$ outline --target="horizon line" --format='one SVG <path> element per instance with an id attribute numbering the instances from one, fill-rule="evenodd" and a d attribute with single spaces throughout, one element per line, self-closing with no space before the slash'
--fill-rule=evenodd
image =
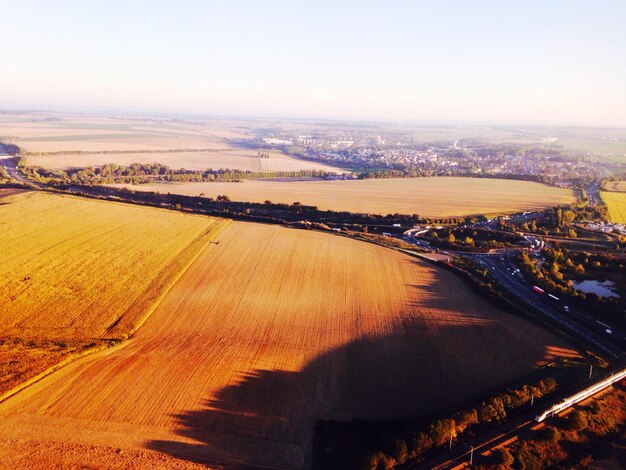
<path id="1" fill-rule="evenodd" d="M 4 108 L 0 108 L 0 114 L 14 114 L 45 113 L 67 115 L 76 114 L 97 117 L 140 117 L 149 118 L 226 120 L 230 119 L 251 120 L 271 120 L 305 122 L 312 122 L 319 121 L 329 123 L 360 124 L 379 125 L 384 124 L 403 125 L 418 125 L 426 127 L 456 127 L 460 126 L 475 127 L 493 127 L 497 126 L 514 127 L 539 127 L 544 128 L 555 127 L 560 128 L 565 127 L 626 129 L 626 124 L 602 124 L 589 122 L 585 123 L 569 121 L 531 121 L 523 120 L 517 121 L 505 120 L 501 121 L 493 120 L 468 120 L 409 118 L 372 119 L 366 118 L 307 116 L 222 113 L 215 113 L 151 110 L 139 110 L 95 108 L 54 108 L 42 107 Z"/>

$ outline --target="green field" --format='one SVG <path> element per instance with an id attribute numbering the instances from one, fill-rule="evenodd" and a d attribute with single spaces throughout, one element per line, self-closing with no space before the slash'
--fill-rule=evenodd
<path id="1" fill-rule="evenodd" d="M 612 192 L 601 192 L 601 196 L 608 209 L 610 221 L 616 223 L 626 224 L 626 193 Z"/>

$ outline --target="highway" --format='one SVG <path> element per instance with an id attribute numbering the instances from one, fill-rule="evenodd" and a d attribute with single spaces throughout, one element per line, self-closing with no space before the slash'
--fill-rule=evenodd
<path id="1" fill-rule="evenodd" d="M 17 181 L 17 182 L 31 186 L 35 186 L 39 188 L 44 188 L 45 185 L 31 181 L 25 177 L 17 166 L 18 159 L 16 156 L 8 155 L 0 155 L 0 165 L 5 169 L 9 176 Z"/>
<path id="2" fill-rule="evenodd" d="M 624 356 L 624 350 L 613 343 L 616 341 L 626 343 L 626 338 L 623 338 L 616 333 L 610 338 L 596 333 L 587 326 L 581 323 L 580 319 L 574 319 L 574 313 L 566 314 L 560 310 L 561 306 L 557 306 L 556 301 L 549 300 L 546 295 L 539 294 L 533 291 L 531 285 L 525 281 L 521 274 L 514 274 L 517 268 L 511 259 L 512 255 L 508 253 L 492 254 L 483 254 L 463 253 L 463 256 L 474 259 L 487 268 L 496 281 L 507 290 L 535 310 L 540 312 L 550 319 L 558 324 L 567 332 L 585 340 L 612 358 L 620 358 Z"/>
<path id="3" fill-rule="evenodd" d="M 600 180 L 593 182 L 584 188 L 585 191 L 589 199 L 589 203 L 592 207 L 601 203 L 600 192 Z"/>
<path id="4" fill-rule="evenodd" d="M 565 332 L 586 342 L 608 359 L 623 360 L 626 356 L 626 336 L 620 332 L 614 331 L 610 334 L 590 316 L 573 308 L 564 309 L 562 301 L 551 299 L 548 295 L 535 292 L 513 262 L 513 258 L 519 250 L 504 250 L 494 254 L 459 252 L 442 252 L 442 254 L 469 258 L 481 264 L 507 293 L 519 299 L 538 315 L 543 315 Z M 469 468 L 471 455 L 475 464 L 480 463 L 485 453 L 502 444 L 528 435 L 531 431 L 542 427 L 544 423 L 536 423 L 534 414 L 542 408 L 537 407 L 509 420 L 488 433 L 452 448 L 450 452 L 418 465 L 417 468 L 442 470 L 460 468 Z M 598 186 L 596 182 L 589 190 L 592 205 L 598 203 Z M 496 227 L 497 221 L 486 221 L 478 224 L 483 228 L 491 229 Z M 537 213 L 528 213 L 515 218 L 516 221 L 537 217 Z M 559 397 L 550 397 L 552 403 L 556 403 Z M 412 243 L 414 239 L 407 237 L 405 241 Z"/>
<path id="5" fill-rule="evenodd" d="M 539 294 L 533 291 L 531 284 L 525 280 L 522 274 L 516 272 L 517 268 L 512 259 L 518 250 L 505 250 L 497 253 L 485 253 L 451 252 L 450 255 L 465 257 L 476 261 L 486 268 L 497 283 L 513 296 L 517 297 L 534 311 L 542 314 L 556 324 L 564 331 L 587 342 L 608 357 L 613 359 L 626 357 L 626 336 L 619 332 L 608 335 L 604 328 L 600 328 L 595 319 L 573 309 L 566 313 L 562 308 L 561 303 L 551 299 L 545 294 Z M 408 236 L 403 239 L 410 243 L 416 244 L 414 238 Z M 449 252 L 441 252 L 445 255 Z"/>

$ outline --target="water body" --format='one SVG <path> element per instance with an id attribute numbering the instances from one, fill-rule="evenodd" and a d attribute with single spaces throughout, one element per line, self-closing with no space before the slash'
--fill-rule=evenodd
<path id="1" fill-rule="evenodd" d="M 615 283 L 608 280 L 601 282 L 594 280 L 584 280 L 586 281 L 578 282 L 574 281 L 573 285 L 575 289 L 585 293 L 593 293 L 601 297 L 610 297 L 619 298 L 620 296 L 613 290 Z"/>

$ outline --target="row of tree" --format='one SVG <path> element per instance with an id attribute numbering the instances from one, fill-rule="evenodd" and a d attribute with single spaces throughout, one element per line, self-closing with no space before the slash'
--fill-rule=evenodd
<path id="1" fill-rule="evenodd" d="M 592 279 L 602 274 L 601 278 L 611 273 L 622 274 L 626 266 L 623 257 L 610 253 L 593 253 L 568 250 L 562 247 L 554 248 L 543 248 L 541 253 L 545 261 L 541 265 L 525 252 L 520 253 L 517 258 L 520 266 L 526 275 L 530 277 L 535 284 L 560 297 L 566 297 L 568 303 L 577 304 L 588 312 L 593 313 L 614 325 L 626 325 L 626 314 L 623 309 L 623 298 L 601 297 L 593 293 L 586 293 L 576 289 L 574 285 L 574 280 L 581 280 L 590 275 Z"/>
<path id="2" fill-rule="evenodd" d="M 113 164 L 94 167 L 72 168 L 65 170 L 56 170 L 33 166 L 23 166 L 22 170 L 30 179 L 48 184 L 74 184 L 89 185 L 112 184 L 135 184 L 157 182 L 191 182 L 240 181 L 246 179 L 291 178 L 321 178 L 328 177 L 330 173 L 318 170 L 276 171 L 267 172 L 224 169 L 191 170 L 183 169 L 174 169 L 159 163 L 149 163 L 145 164 L 135 163 L 128 166 Z"/>
<path id="3" fill-rule="evenodd" d="M 0 165 L 0 183 L 8 182 L 10 178 L 4 167 Z"/>
<path id="4" fill-rule="evenodd" d="M 604 468 L 616 464 L 619 468 L 621 462 L 623 468 L 626 439 L 626 393 L 618 388 L 610 394 L 596 400 L 591 404 L 574 410 L 564 417 L 556 418 L 542 430 L 536 431 L 506 446 L 494 450 L 486 462 L 481 462 L 475 467 L 485 470 L 506 470 L 510 469 L 529 470 L 544 468 Z"/>
<path id="5" fill-rule="evenodd" d="M 509 412 L 530 402 L 532 397 L 537 398 L 552 392 L 557 389 L 557 382 L 551 378 L 546 378 L 538 381 L 534 386 L 525 385 L 518 389 L 513 389 L 484 401 L 477 407 L 459 411 L 451 416 L 434 421 L 422 430 L 414 433 L 411 439 L 401 438 L 396 440 L 392 445 L 388 445 L 386 450 L 380 450 L 370 453 L 364 463 L 363 468 L 370 470 L 389 469 L 406 463 L 410 461 L 417 463 L 423 460 L 429 451 L 446 446 L 451 439 L 459 439 L 471 426 L 488 425 L 494 423 L 499 423 L 506 419 Z"/>

